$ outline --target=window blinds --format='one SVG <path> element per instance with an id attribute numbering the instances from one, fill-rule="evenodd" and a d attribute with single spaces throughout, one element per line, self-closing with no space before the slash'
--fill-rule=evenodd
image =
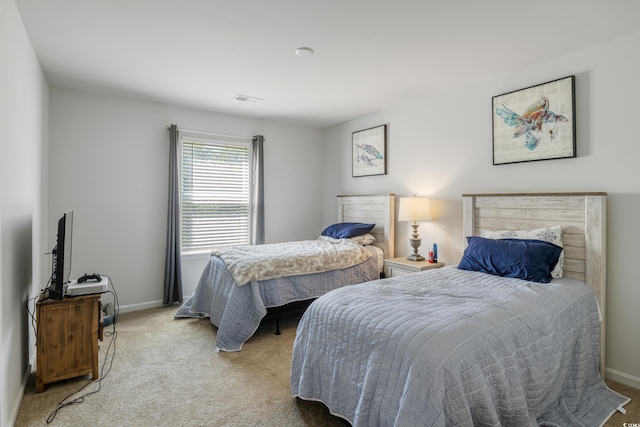
<path id="1" fill-rule="evenodd" d="M 181 224 L 183 253 L 210 250 L 215 247 L 233 245 L 250 244 L 250 196 L 250 147 L 248 143 L 214 142 L 207 142 L 182 138 L 182 198 L 182 219 Z"/>

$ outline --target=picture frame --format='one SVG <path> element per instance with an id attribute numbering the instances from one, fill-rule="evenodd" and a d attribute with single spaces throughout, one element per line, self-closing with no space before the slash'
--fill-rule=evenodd
<path id="1" fill-rule="evenodd" d="M 575 75 L 574 75 L 492 97 L 493 147 L 493 165 L 497 165 L 535 161 L 576 157 Z"/>
<path id="2" fill-rule="evenodd" d="M 387 125 L 381 125 L 375 127 L 358 131 L 352 133 L 352 177 L 357 177 L 379 175 L 387 175 Z"/>

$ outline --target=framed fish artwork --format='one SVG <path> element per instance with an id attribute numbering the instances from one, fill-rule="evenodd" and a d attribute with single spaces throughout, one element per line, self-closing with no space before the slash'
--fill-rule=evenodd
<path id="1" fill-rule="evenodd" d="M 493 137 L 493 165 L 534 161 L 576 157 L 575 82 L 575 75 L 492 97 Z"/>
<path id="2" fill-rule="evenodd" d="M 352 177 L 356 177 L 387 174 L 387 124 L 355 132 L 352 133 Z"/>

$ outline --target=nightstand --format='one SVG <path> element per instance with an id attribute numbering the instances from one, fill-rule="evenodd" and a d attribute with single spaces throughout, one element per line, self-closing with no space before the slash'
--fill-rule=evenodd
<path id="1" fill-rule="evenodd" d="M 440 268 L 444 266 L 445 264 L 441 262 L 433 263 L 429 263 L 428 260 L 420 261 L 411 261 L 404 257 L 399 257 L 385 260 L 385 273 L 386 277 L 395 277 L 406 274 L 431 269 Z"/>
<path id="2" fill-rule="evenodd" d="M 36 393 L 43 392 L 46 384 L 83 375 L 91 374 L 91 379 L 95 380 L 99 378 L 99 343 L 102 339 L 103 327 L 101 316 L 100 294 L 90 294 L 81 296 L 71 297 L 65 296 L 62 300 L 48 299 L 41 299 L 36 305 L 37 332 L 36 381 Z"/>

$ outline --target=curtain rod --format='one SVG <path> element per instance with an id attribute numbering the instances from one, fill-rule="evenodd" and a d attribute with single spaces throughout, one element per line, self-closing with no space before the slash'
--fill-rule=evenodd
<path id="1" fill-rule="evenodd" d="M 253 137 L 241 136 L 233 135 L 219 134 L 201 131 L 194 130 L 190 130 L 178 128 L 178 130 L 180 130 L 184 132 L 195 133 L 212 136 L 216 137 L 229 138 L 239 138 L 251 140 L 253 139 Z M 166 130 L 170 130 L 170 125 L 166 125 Z"/>

